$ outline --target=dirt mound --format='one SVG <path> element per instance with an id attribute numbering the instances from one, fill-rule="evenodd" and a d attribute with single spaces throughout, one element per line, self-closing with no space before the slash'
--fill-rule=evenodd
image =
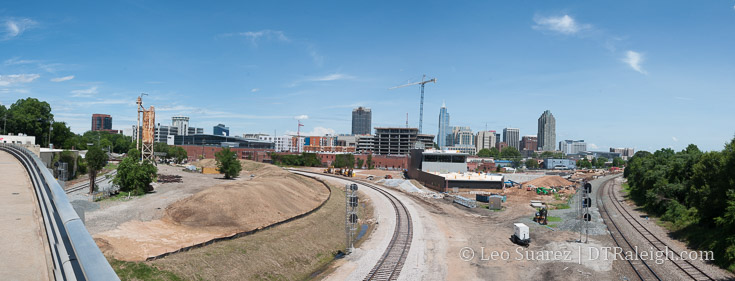
<path id="1" fill-rule="evenodd" d="M 571 185 L 575 184 L 559 176 L 554 175 L 552 176 L 546 176 L 542 177 L 529 181 L 522 183 L 525 185 L 532 185 L 538 187 L 562 187 Z"/>
<path id="2" fill-rule="evenodd" d="M 116 258 L 124 260 L 144 260 L 149 257 L 163 254 L 218 238 L 231 236 L 235 234 L 261 228 L 313 210 L 329 197 L 329 190 L 321 183 L 310 178 L 296 175 L 275 166 L 245 160 L 242 176 L 234 180 L 214 179 L 222 183 L 206 189 L 166 207 L 164 215 L 160 220 L 146 221 L 129 221 L 112 230 L 95 235 L 95 239 L 102 249 Z M 200 163 L 206 165 L 213 163 L 213 160 Z"/>
<path id="3" fill-rule="evenodd" d="M 321 186 L 319 182 L 291 174 L 282 170 L 277 171 L 270 171 L 272 174 L 245 181 L 236 181 L 219 185 L 198 193 L 193 196 L 168 206 L 164 218 L 175 223 L 192 227 L 214 227 L 231 228 L 235 231 L 247 231 L 307 212 L 317 206 L 327 198 L 325 187 Z"/>

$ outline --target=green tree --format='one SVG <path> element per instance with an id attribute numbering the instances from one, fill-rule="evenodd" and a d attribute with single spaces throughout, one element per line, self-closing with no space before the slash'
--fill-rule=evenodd
<path id="1" fill-rule="evenodd" d="M 6 129 L 7 122 L 7 118 L 11 118 L 10 117 L 8 114 L 7 108 L 4 105 L 0 104 L 0 121 L 2 121 L 2 123 L 0 123 L 3 127 L 1 128 L 3 129 L 2 134 L 5 135 L 7 134 Z"/>
<path id="2" fill-rule="evenodd" d="M 141 195 L 152 190 L 151 183 L 156 179 L 157 173 L 157 169 L 150 160 L 139 161 L 141 155 L 139 151 L 135 149 L 131 149 L 119 164 L 117 169 L 117 173 L 113 179 L 113 184 L 119 187 L 121 192 L 128 192 L 132 195 Z"/>
<path id="3" fill-rule="evenodd" d="M 360 158 L 359 157 L 356 161 L 357 163 L 357 167 L 358 169 L 362 169 L 363 168 L 364 160 Z"/>
<path id="4" fill-rule="evenodd" d="M 77 159 L 77 174 L 81 175 L 82 174 L 86 174 L 87 172 L 87 165 L 85 159 L 80 156 L 78 156 Z"/>
<path id="5" fill-rule="evenodd" d="M 67 175 L 69 179 L 73 179 L 76 178 L 75 162 L 76 158 L 73 152 L 72 152 L 68 150 L 65 150 L 60 153 L 59 162 L 63 163 L 67 163 Z"/>
<path id="6" fill-rule="evenodd" d="M 226 147 L 220 151 L 215 154 L 216 162 L 216 166 L 218 171 L 224 174 L 226 179 L 229 179 L 237 177 L 242 169 L 241 163 L 236 158 L 236 153 L 232 151 Z"/>
<path id="7" fill-rule="evenodd" d="M 34 98 L 20 99 L 11 105 L 7 112 L 8 116 L 7 124 L 8 128 L 8 132 L 17 133 L 23 133 L 36 138 L 36 144 L 43 146 L 48 146 L 49 129 L 53 120 L 53 114 L 51 114 L 51 108 L 49 104 Z"/>
<path id="8" fill-rule="evenodd" d="M 374 167 L 373 165 L 372 154 L 368 154 L 367 157 L 366 164 L 368 169 L 373 169 Z"/>
<path id="9" fill-rule="evenodd" d="M 577 163 L 576 163 L 578 168 L 584 168 L 588 169 L 592 168 L 592 163 L 588 160 L 585 158 L 582 159 L 577 161 Z"/>
<path id="10" fill-rule="evenodd" d="M 489 157 L 495 158 L 499 158 L 500 156 L 500 152 L 497 147 L 493 147 L 489 149 L 490 153 L 489 152 Z"/>
<path id="11" fill-rule="evenodd" d="M 606 165 L 606 161 L 607 163 L 608 159 L 604 157 L 599 157 L 594 159 L 594 166 L 596 166 L 598 168 L 604 168 Z"/>
<path id="12" fill-rule="evenodd" d="M 99 146 L 92 146 L 87 152 L 85 157 L 89 173 L 90 187 L 89 194 L 93 193 L 95 188 L 95 181 L 97 174 L 106 164 L 108 160 L 107 154 L 100 149 Z"/>
<path id="13" fill-rule="evenodd" d="M 521 157 L 521 155 L 519 151 L 514 147 L 505 147 L 501 152 L 501 153 L 500 157 L 506 159 L 510 159 L 514 158 Z"/>
<path id="14" fill-rule="evenodd" d="M 54 122 L 52 125 L 51 143 L 53 144 L 55 148 L 72 149 L 73 143 L 69 140 L 73 140 L 76 135 L 72 132 L 65 122 Z"/>
<path id="15" fill-rule="evenodd" d="M 527 160 L 526 160 L 525 164 L 528 169 L 535 169 L 539 168 L 539 165 L 537 160 L 533 159 L 529 159 Z"/>
<path id="16" fill-rule="evenodd" d="M 333 166 L 337 168 L 350 168 L 354 167 L 354 155 L 352 154 L 337 154 L 335 157 L 335 161 L 333 162 Z"/>
<path id="17" fill-rule="evenodd" d="M 618 157 L 614 157 L 616 158 L 613 158 L 612 165 L 614 167 L 623 167 L 625 163 L 625 162 L 622 158 Z"/>
<path id="18" fill-rule="evenodd" d="M 492 157 L 490 149 L 484 148 L 479 151 L 478 151 L 476 155 L 479 157 Z"/>

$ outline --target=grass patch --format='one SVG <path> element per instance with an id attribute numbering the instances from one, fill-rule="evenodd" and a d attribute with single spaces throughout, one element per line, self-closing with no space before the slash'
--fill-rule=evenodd
<path id="1" fill-rule="evenodd" d="M 557 224 L 548 224 L 550 225 L 546 225 L 552 228 L 556 228 L 557 226 Z"/>
<path id="2" fill-rule="evenodd" d="M 547 221 L 550 222 L 561 222 L 562 220 L 562 218 L 561 217 L 551 216 L 547 216 Z"/>
<path id="3" fill-rule="evenodd" d="M 111 197 L 104 198 L 100 200 L 96 200 L 97 202 L 102 201 L 129 201 L 138 197 L 142 197 L 146 194 L 139 195 L 135 195 L 131 194 L 128 199 L 128 192 L 119 192 L 118 194 L 110 196 Z"/>
<path id="4" fill-rule="evenodd" d="M 115 163 L 108 162 L 108 164 L 102 169 L 111 170 L 116 170 L 118 166 L 118 165 L 119 164 Z"/>
<path id="5" fill-rule="evenodd" d="M 569 204 L 567 203 L 559 203 L 555 204 L 551 204 L 554 208 L 555 209 L 569 209 L 571 208 Z"/>
<path id="6" fill-rule="evenodd" d="M 114 259 L 109 259 L 110 264 L 122 281 L 123 280 L 145 280 L 168 281 L 174 281 L 183 280 L 182 278 L 171 272 L 159 269 L 155 267 L 142 262 L 131 262 L 121 261 Z"/>

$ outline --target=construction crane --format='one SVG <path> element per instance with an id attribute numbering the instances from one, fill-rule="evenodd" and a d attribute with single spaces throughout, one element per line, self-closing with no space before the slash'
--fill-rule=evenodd
<path id="1" fill-rule="evenodd" d="M 389 88 L 389 90 L 415 85 L 420 85 L 421 92 L 420 109 L 420 116 L 418 132 L 421 133 L 422 131 L 423 113 L 424 91 L 424 85 L 431 82 L 436 83 L 436 78 L 432 78 L 428 80 L 426 80 L 426 75 L 422 75 L 422 81 L 420 82 L 416 82 Z"/>

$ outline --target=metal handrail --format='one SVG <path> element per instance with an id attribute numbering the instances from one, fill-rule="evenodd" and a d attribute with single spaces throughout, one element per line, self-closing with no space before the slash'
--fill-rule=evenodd
<path id="1" fill-rule="evenodd" d="M 47 224 L 47 233 L 52 254 L 59 258 L 54 258 L 54 273 L 60 280 L 120 280 L 98 247 L 69 201 L 63 189 L 43 163 L 39 157 L 24 147 L 12 144 L 0 143 L 0 149 L 7 151 L 23 162 L 29 165 L 24 164 L 29 171 L 29 176 L 33 177 L 32 168 L 40 177 L 42 186 L 34 185 L 36 191 L 44 220 Z"/>

